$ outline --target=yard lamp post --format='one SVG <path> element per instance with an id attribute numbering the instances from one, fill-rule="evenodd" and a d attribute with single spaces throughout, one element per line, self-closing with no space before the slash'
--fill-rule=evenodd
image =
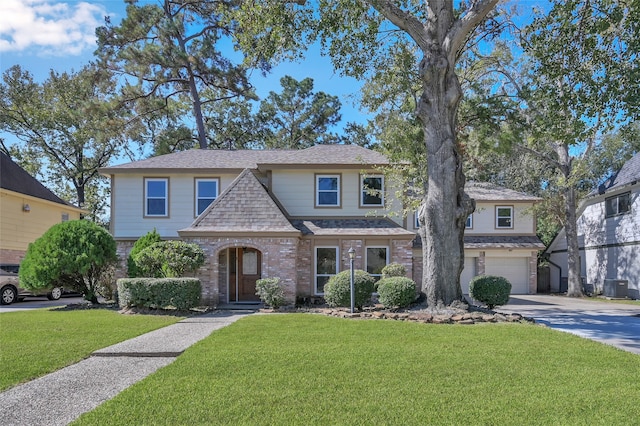
<path id="1" fill-rule="evenodd" d="M 354 267 L 355 251 L 352 246 L 348 251 L 350 262 L 350 313 L 354 313 L 355 298 L 354 283 Z"/>

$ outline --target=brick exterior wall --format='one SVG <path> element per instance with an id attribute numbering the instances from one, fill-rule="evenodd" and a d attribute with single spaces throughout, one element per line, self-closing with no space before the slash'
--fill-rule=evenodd
<path id="1" fill-rule="evenodd" d="M 312 241 L 308 239 L 299 240 L 298 249 L 297 278 L 297 296 L 306 296 L 313 295 L 314 291 L 314 264 L 313 266 L 314 256 L 312 248 Z"/>
<path id="2" fill-rule="evenodd" d="M 228 290 L 227 249 L 238 247 L 253 248 L 260 251 L 262 256 L 261 272 L 263 278 L 272 277 L 279 277 L 285 288 L 285 295 L 289 303 L 294 303 L 297 296 L 309 296 L 314 294 L 314 248 L 317 242 L 312 239 L 303 239 L 287 237 L 257 237 L 253 238 L 205 237 L 184 237 L 183 241 L 198 244 L 205 252 L 205 264 L 195 273 L 202 283 L 202 301 L 203 305 L 216 306 L 221 303 L 227 303 L 229 299 Z M 404 264 L 408 277 L 415 280 L 416 270 L 416 261 L 410 240 L 390 240 L 390 262 Z M 349 270 L 348 250 L 353 247 L 356 252 L 354 267 L 358 269 L 365 269 L 364 239 L 341 239 L 340 244 L 340 270 Z M 126 277 L 127 259 L 135 241 L 117 241 L 117 252 L 119 259 L 116 274 L 117 278 Z M 421 253 L 419 263 L 421 271 Z"/>
<path id="3" fill-rule="evenodd" d="M 261 252 L 262 258 L 261 270 L 263 278 L 272 277 L 279 277 L 285 289 L 285 295 L 288 302 L 294 303 L 297 291 L 296 284 L 298 272 L 297 266 L 298 238 L 238 238 L 216 237 L 198 237 L 194 238 L 186 237 L 184 241 L 200 245 L 205 253 L 205 265 L 198 270 L 196 275 L 202 282 L 202 303 L 208 305 L 215 306 L 219 304 L 228 302 L 226 261 L 225 252 L 227 248 L 242 247 L 252 248 Z"/>
<path id="4" fill-rule="evenodd" d="M 536 294 L 537 292 L 537 251 L 532 251 L 529 260 L 529 272 L 530 270 L 529 279 L 529 289 L 528 294 Z"/>
<path id="5" fill-rule="evenodd" d="M 0 249 L 0 263 L 7 264 L 20 264 L 20 263 L 24 257 L 26 252 L 21 250 Z"/>

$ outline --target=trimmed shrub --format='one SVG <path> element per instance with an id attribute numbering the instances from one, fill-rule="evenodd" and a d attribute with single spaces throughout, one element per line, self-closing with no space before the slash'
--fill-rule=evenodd
<path id="1" fill-rule="evenodd" d="M 382 268 L 381 274 L 382 272 L 382 278 L 397 277 L 406 277 L 406 269 L 404 265 L 397 263 L 391 263 Z"/>
<path id="2" fill-rule="evenodd" d="M 137 277 L 141 277 L 145 275 L 143 270 L 138 267 L 135 262 L 135 258 L 139 252 L 157 242 L 161 242 L 161 238 L 154 227 L 154 229 L 138 239 L 134 244 L 130 253 L 127 259 L 128 276 L 132 278 Z"/>
<path id="3" fill-rule="evenodd" d="M 473 278 L 469 284 L 469 291 L 472 298 L 485 304 L 490 310 L 497 306 L 508 304 L 511 288 L 511 283 L 504 277 L 485 275 L 481 275 Z"/>
<path id="4" fill-rule="evenodd" d="M 201 296 L 201 284 L 199 279 L 195 278 L 123 278 L 117 280 L 117 284 L 119 301 L 119 306 L 124 308 L 133 306 L 158 309 L 175 308 L 179 310 L 187 310 L 195 307 L 199 305 Z"/>
<path id="5" fill-rule="evenodd" d="M 398 307 L 404 307 L 408 306 L 416 300 L 416 283 L 412 280 L 403 276 L 391 276 L 393 277 L 384 278 L 378 281 L 377 284 L 378 300 L 385 308 Z"/>
<path id="6" fill-rule="evenodd" d="M 273 278 L 264 278 L 256 281 L 256 293 L 265 304 L 275 309 L 277 309 L 285 304 L 286 300 L 283 287 L 280 284 L 280 278 L 275 277 Z"/>
<path id="7" fill-rule="evenodd" d="M 56 286 L 74 290 L 82 293 L 85 299 L 94 303 L 98 302 L 98 291 L 104 275 L 117 260 L 115 240 L 106 230 L 93 222 L 86 220 L 75 220 L 55 224 L 39 238 L 29 245 L 19 271 L 19 278 L 22 287 L 28 290 L 37 290 L 46 289 Z"/>
<path id="8" fill-rule="evenodd" d="M 350 307 L 350 270 L 345 270 L 331 277 L 324 287 L 324 298 L 328 305 L 334 307 Z M 354 279 L 355 307 L 360 309 L 371 301 L 371 296 L 374 290 L 374 285 L 375 279 L 365 271 L 361 270 L 354 270 Z"/>
<path id="9" fill-rule="evenodd" d="M 196 244 L 170 240 L 155 243 L 145 248 L 134 256 L 134 261 L 139 269 L 143 271 L 146 276 L 158 278 L 167 277 L 182 277 L 187 271 L 193 272 L 203 265 L 205 260 L 203 250 Z"/>

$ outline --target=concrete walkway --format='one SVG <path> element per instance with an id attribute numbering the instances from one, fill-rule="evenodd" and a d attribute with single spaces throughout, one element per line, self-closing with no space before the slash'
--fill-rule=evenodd
<path id="1" fill-rule="evenodd" d="M 615 303 L 593 300 L 577 299 L 559 295 L 516 295 L 511 297 L 507 305 L 496 308 L 497 311 L 508 313 L 519 313 L 525 316 L 532 317 L 539 323 L 546 325 L 552 328 L 575 334 L 579 336 L 601 342 L 633 353 L 640 354 L 640 306 L 636 305 Z"/>
<path id="2" fill-rule="evenodd" d="M 128 387 L 174 361 L 188 347 L 210 335 L 214 331 L 226 326 L 253 312 L 251 311 L 234 311 L 232 312 L 216 312 L 186 319 L 174 324 L 97 351 L 90 357 L 78 363 L 0 393 L 0 423 L 5 426 L 14 425 L 67 425 L 82 414 L 91 410 L 115 396 Z M 12 368 L 6 365 L 1 368 Z"/>

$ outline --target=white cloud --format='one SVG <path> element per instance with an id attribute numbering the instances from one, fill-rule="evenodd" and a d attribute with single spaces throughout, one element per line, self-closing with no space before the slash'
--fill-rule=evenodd
<path id="1" fill-rule="evenodd" d="M 57 56 L 79 55 L 87 51 L 95 51 L 95 28 L 104 24 L 104 17 L 107 13 L 103 6 L 86 2 L 76 2 L 68 3 L 50 0 L 0 0 L 0 52 L 17 52 L 29 50 L 34 50 L 39 54 Z"/>

